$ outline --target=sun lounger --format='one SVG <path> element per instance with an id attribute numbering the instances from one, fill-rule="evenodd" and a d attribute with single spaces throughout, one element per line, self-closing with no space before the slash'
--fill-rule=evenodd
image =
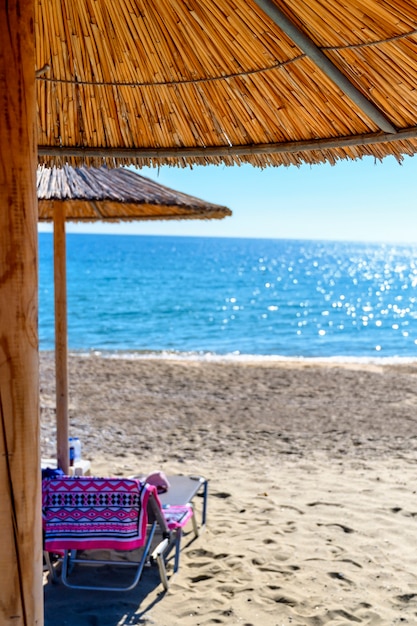
<path id="1" fill-rule="evenodd" d="M 187 504 L 191 505 L 194 511 L 195 497 L 200 495 L 202 499 L 201 522 L 199 528 L 196 515 L 192 517 L 195 534 L 199 535 L 199 529 L 202 530 L 206 526 L 208 491 L 208 481 L 204 478 L 200 476 L 168 475 L 169 485 L 169 490 L 158 495 L 163 508 L 173 506 L 181 506 Z"/>
<path id="2" fill-rule="evenodd" d="M 166 492 L 159 494 L 159 498 L 165 515 L 169 516 L 171 512 L 178 508 L 180 511 L 183 506 L 187 506 L 191 507 L 193 514 L 191 518 L 195 537 L 199 535 L 200 530 L 203 530 L 206 524 L 208 489 L 208 481 L 202 477 L 177 475 L 168 476 L 169 488 Z M 176 542 L 174 571 L 177 571 L 179 567 L 180 548 L 182 533 L 182 526 L 176 531 Z M 195 497 L 199 495 L 203 497 L 200 526 L 198 526 L 197 517 L 195 513 Z"/>
<path id="3" fill-rule="evenodd" d="M 42 481 L 42 498 L 45 545 L 46 553 L 63 553 L 62 582 L 69 587 L 96 590 L 126 591 L 135 587 L 140 580 L 145 564 L 154 561 L 158 564 L 160 578 L 165 590 L 169 585 L 166 569 L 166 557 L 171 548 L 175 548 L 174 573 L 178 568 L 182 529 L 193 516 L 193 509 L 189 504 L 163 507 L 159 499 L 156 487 L 134 479 L 83 477 L 65 477 L 49 478 Z M 83 565 L 116 565 L 122 567 L 135 567 L 133 579 L 123 586 L 77 583 L 69 580 L 74 564 Z M 137 560 L 123 560 L 84 558 L 78 555 L 78 551 L 89 551 L 106 550 L 129 553 L 140 548 L 141 555 Z M 155 546 L 154 538 L 158 538 Z"/>
<path id="4" fill-rule="evenodd" d="M 195 500 L 196 496 L 202 496 L 202 505 L 200 526 L 198 528 L 197 518 L 193 515 L 193 522 L 195 534 L 198 535 L 200 530 L 204 528 L 206 524 L 207 512 L 208 490 L 208 481 L 203 477 L 199 476 L 177 475 L 168 475 L 167 477 L 169 484 L 168 490 L 158 494 L 163 510 L 171 506 L 180 506 L 188 504 L 195 508 Z M 133 478 L 143 481 L 147 478 L 145 474 L 131 476 Z"/>

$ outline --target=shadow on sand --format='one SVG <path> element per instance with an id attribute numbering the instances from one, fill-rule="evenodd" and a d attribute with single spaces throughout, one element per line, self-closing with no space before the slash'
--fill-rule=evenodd
<path id="1" fill-rule="evenodd" d="M 51 582 L 49 574 L 44 574 L 44 593 L 45 609 L 44 626 L 123 626 L 154 623 L 149 614 L 152 608 L 163 599 L 166 593 L 161 584 L 157 565 L 145 568 L 139 583 L 133 590 L 116 592 L 112 591 L 102 591 L 80 590 L 66 587 L 59 578 L 59 582 Z M 82 568 L 91 570 L 87 573 L 89 581 L 94 584 L 97 575 L 108 584 L 124 583 L 125 574 L 114 568 L 106 567 L 106 571 L 99 571 L 99 568 Z M 81 575 L 77 574 L 78 580 L 86 582 L 86 574 Z"/>

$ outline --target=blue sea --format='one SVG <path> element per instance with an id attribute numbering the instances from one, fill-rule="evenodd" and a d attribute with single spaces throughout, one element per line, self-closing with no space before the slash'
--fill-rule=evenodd
<path id="1" fill-rule="evenodd" d="M 67 234 L 68 347 L 70 351 L 127 354 L 140 358 L 152 356 L 210 359 L 239 359 L 322 358 L 381 360 L 417 360 L 417 246 L 298 240 Z M 40 233 L 39 333 L 41 350 L 54 350 L 53 241 L 52 233 Z"/>

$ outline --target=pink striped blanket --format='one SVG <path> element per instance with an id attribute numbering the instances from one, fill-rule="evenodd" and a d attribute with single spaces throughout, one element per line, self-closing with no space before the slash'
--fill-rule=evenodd
<path id="1" fill-rule="evenodd" d="M 42 481 L 42 502 L 45 539 L 45 550 L 51 552 L 69 549 L 103 549 L 132 550 L 144 545 L 146 539 L 147 517 L 147 505 L 150 493 L 160 505 L 155 487 L 135 479 L 84 477 L 66 477 L 46 479 Z"/>

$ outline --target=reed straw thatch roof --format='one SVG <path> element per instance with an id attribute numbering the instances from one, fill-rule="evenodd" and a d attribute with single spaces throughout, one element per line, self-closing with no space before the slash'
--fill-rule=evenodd
<path id="1" fill-rule="evenodd" d="M 417 151 L 417 3 L 410 0 L 227 0 L 179 0 L 90 2 L 86 0 L 39 0 L 35 4 L 36 75 L 40 161 L 52 165 L 66 162 L 150 165 L 168 164 L 249 163 L 259 166 L 324 162 L 373 155 L 378 159 L 393 154 L 398 160 Z"/>
<path id="2" fill-rule="evenodd" d="M 190 195 L 169 188 L 129 170 L 122 168 L 108 169 L 104 167 L 99 168 L 73 167 L 67 165 L 60 169 L 54 168 L 39 167 L 37 173 L 37 189 L 39 212 L 39 221 L 53 221 L 55 205 L 59 204 L 63 207 L 66 221 L 120 221 L 207 219 L 221 219 L 232 214 L 231 210 L 226 207 L 210 203 Z"/>

